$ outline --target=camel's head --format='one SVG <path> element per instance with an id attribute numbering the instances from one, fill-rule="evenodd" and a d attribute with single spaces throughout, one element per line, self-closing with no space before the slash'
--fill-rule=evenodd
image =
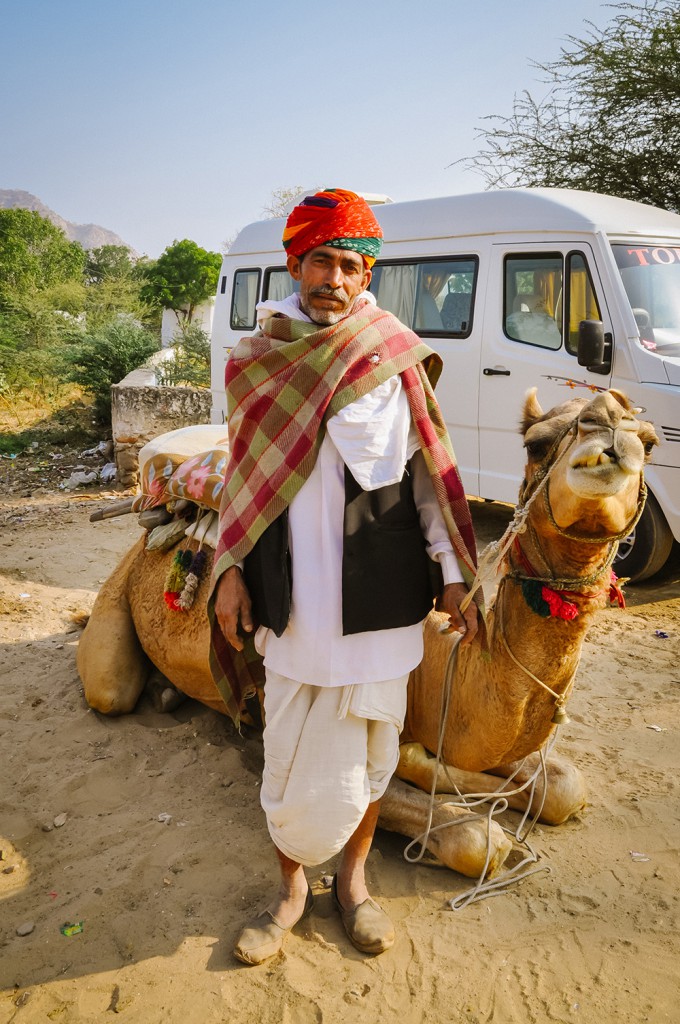
<path id="1" fill-rule="evenodd" d="M 522 430 L 528 458 L 524 495 L 530 494 L 549 462 L 553 465 L 549 481 L 550 506 L 556 526 L 594 537 L 619 534 L 634 519 L 638 504 L 643 468 L 658 440 L 652 425 L 636 418 L 636 413 L 625 395 L 615 389 L 598 394 L 592 399 L 574 399 L 544 414 L 537 400 L 535 388 L 527 393 L 523 414 Z"/>

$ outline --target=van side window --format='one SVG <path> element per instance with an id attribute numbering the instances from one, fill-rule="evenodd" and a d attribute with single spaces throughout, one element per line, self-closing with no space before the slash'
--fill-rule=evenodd
<path id="1" fill-rule="evenodd" d="M 378 307 L 393 313 L 398 319 L 420 335 L 454 336 L 467 337 L 472 330 L 473 309 L 478 262 L 475 256 L 441 260 L 424 260 L 406 263 L 379 263 L 374 266 L 370 290 L 375 295 Z"/>
<path id="2" fill-rule="evenodd" d="M 578 335 L 579 323 L 584 319 L 602 320 L 599 304 L 593 286 L 589 270 L 584 255 L 578 252 L 572 252 L 567 255 L 567 276 L 568 330 L 566 336 L 566 348 L 572 355 L 577 355 L 578 347 Z"/>
<path id="3" fill-rule="evenodd" d="M 265 274 L 262 298 L 279 301 L 294 293 L 299 291 L 299 282 L 294 280 L 290 275 L 287 269 L 283 268 L 269 268 L 265 270 Z"/>
<path id="4" fill-rule="evenodd" d="M 230 320 L 230 325 L 233 330 L 248 330 L 255 328 L 256 316 L 256 306 L 259 287 L 260 275 L 259 269 L 245 269 L 236 271 L 234 275 Z"/>
<path id="5" fill-rule="evenodd" d="M 562 341 L 562 292 L 563 270 L 561 254 L 538 254 L 505 257 L 504 315 L 504 333 L 513 340 L 550 349 L 560 349 Z"/>

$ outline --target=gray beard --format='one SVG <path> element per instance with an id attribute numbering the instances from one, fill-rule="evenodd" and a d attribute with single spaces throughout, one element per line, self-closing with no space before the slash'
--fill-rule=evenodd
<path id="1" fill-rule="evenodd" d="M 341 312 L 336 312 L 332 310 L 320 311 L 311 311 L 300 298 L 300 307 L 312 321 L 320 326 L 330 326 L 337 323 L 348 315 L 353 310 L 354 301 L 348 310 Z"/>
<path id="2" fill-rule="evenodd" d="M 313 323 L 323 326 L 328 326 L 336 324 L 348 314 L 347 312 L 337 313 L 330 310 L 323 312 L 317 313 L 312 318 L 308 311 L 306 311 Z"/>

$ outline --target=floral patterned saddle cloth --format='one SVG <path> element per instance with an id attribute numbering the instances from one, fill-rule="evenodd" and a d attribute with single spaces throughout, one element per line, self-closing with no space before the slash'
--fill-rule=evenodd
<path id="1" fill-rule="evenodd" d="M 160 435 L 142 447 L 139 453 L 140 491 L 135 500 L 132 511 L 143 511 L 179 499 L 186 499 L 206 509 L 219 510 L 229 449 L 226 424 L 183 427 Z"/>

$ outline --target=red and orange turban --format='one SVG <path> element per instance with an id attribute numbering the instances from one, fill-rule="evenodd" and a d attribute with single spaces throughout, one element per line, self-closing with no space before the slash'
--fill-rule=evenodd
<path id="1" fill-rule="evenodd" d="M 366 266 L 370 268 L 379 254 L 382 242 L 382 230 L 367 202 L 353 192 L 341 189 L 326 189 L 304 199 L 293 210 L 287 220 L 283 235 L 283 245 L 288 255 L 301 256 L 315 247 L 323 245 L 356 251 L 362 256 Z"/>

